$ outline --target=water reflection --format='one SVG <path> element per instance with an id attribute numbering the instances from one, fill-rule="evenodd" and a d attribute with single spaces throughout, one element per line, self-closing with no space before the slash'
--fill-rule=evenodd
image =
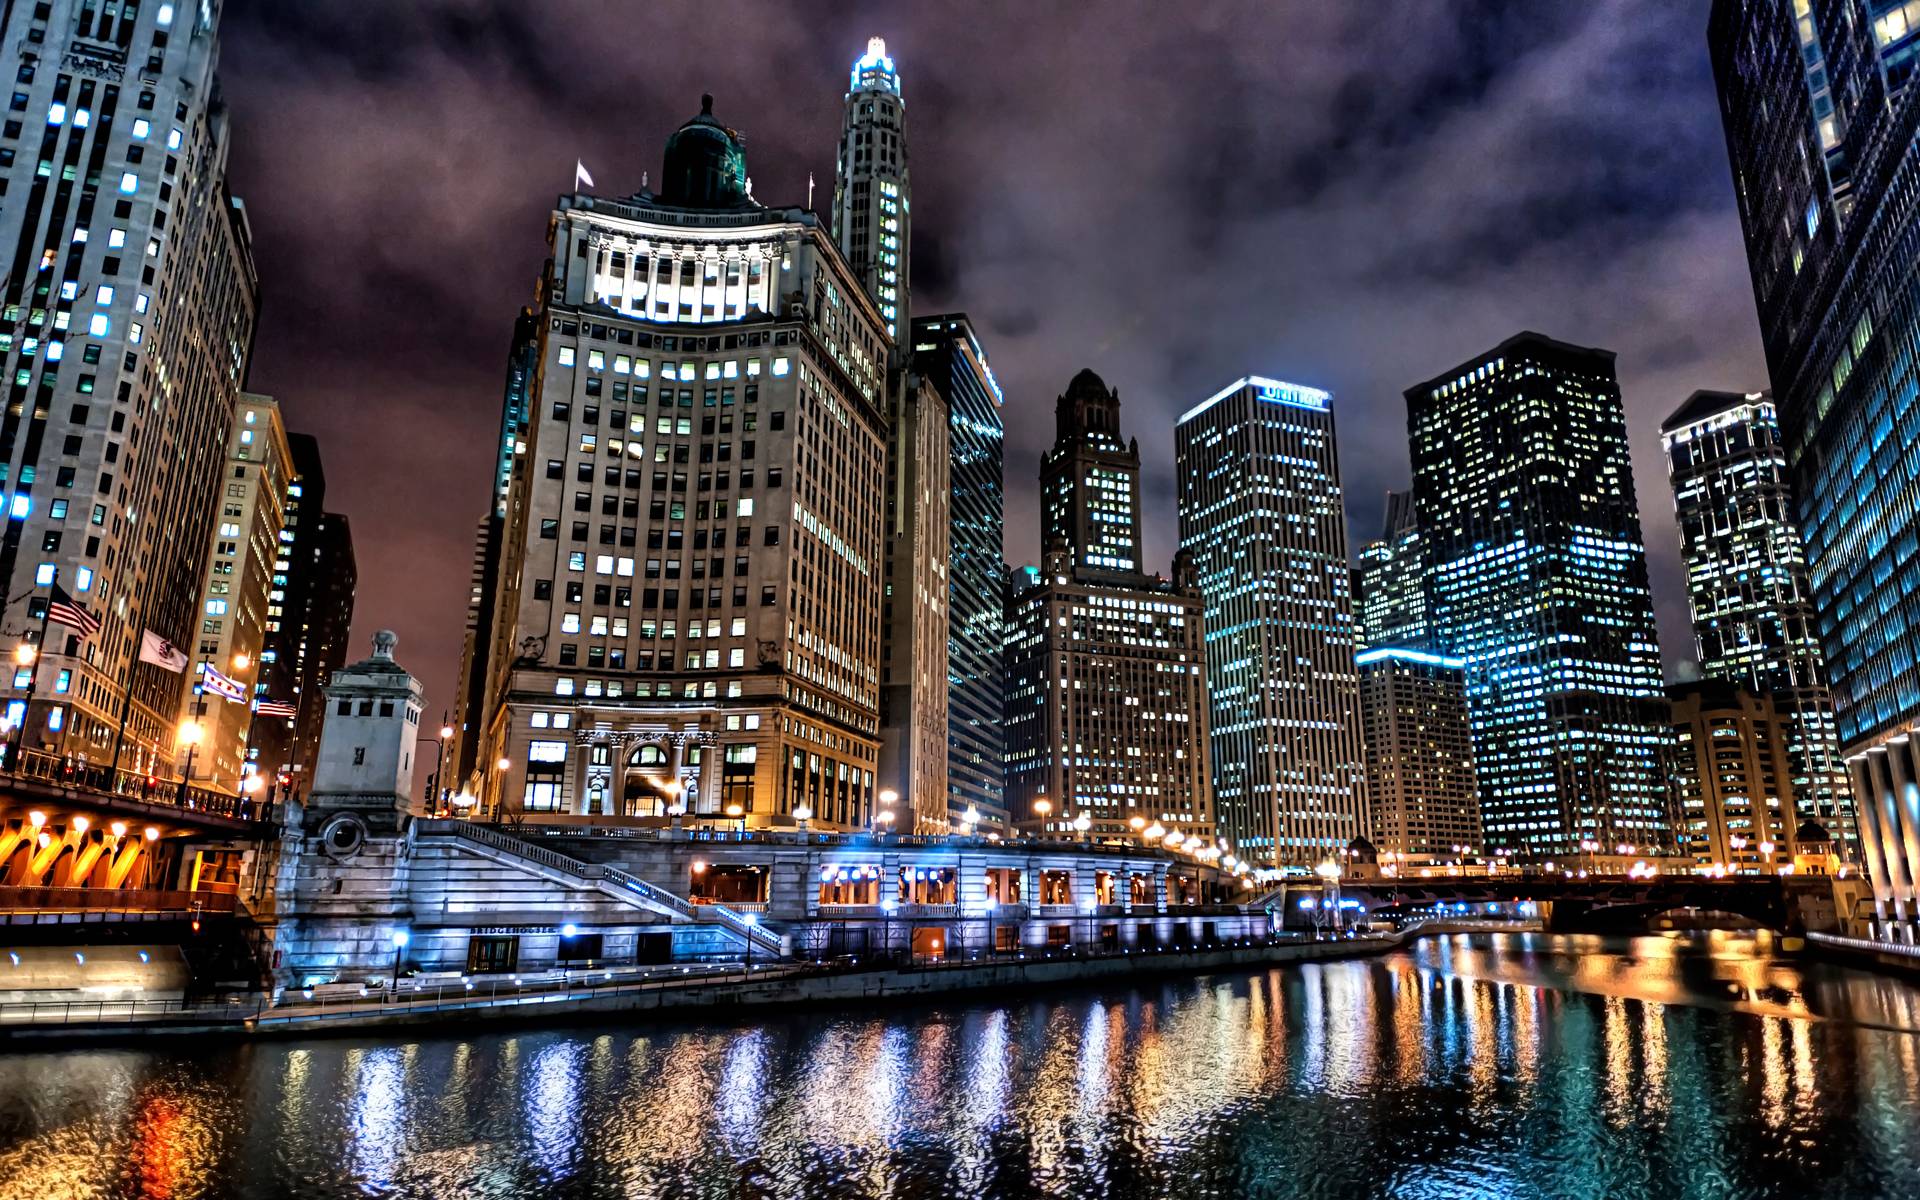
<path id="1" fill-rule="evenodd" d="M 1485 1196 L 1920 1195 L 1920 994 L 1901 983 L 1780 960 L 1766 939 L 1720 934 L 1614 940 L 1514 935 L 1446 938 L 1379 960 L 944 1008 L 782 1018 L 764 1025 L 518 1033 L 395 1043 L 215 1044 L 0 1057 L 0 1197 L 504 1196 L 848 1197 Z"/>

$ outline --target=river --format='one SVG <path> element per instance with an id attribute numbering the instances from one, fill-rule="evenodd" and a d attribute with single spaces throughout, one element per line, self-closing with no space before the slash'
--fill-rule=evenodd
<path id="1" fill-rule="evenodd" d="M 87 1197 L 884 1197 L 1549 1197 L 1920 1196 L 1920 990 L 1886 978 L 1780 958 L 1765 935 L 1719 933 L 1619 939 L 1493 933 L 1433 939 L 1380 959 L 903 1008 L 774 1015 L 763 1021 L 274 1042 L 150 1040 L 145 1046 L 0 1054 L 0 1197 L 47 1200 Z"/>

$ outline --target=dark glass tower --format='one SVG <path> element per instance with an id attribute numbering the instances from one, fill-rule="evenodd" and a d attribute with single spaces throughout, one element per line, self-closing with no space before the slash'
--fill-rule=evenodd
<path id="1" fill-rule="evenodd" d="M 1464 660 L 1483 825 L 1488 845 L 1547 860 L 1577 853 L 1583 840 L 1661 848 L 1671 841 L 1664 753 L 1669 741 L 1653 610 L 1613 353 L 1524 332 L 1407 392 L 1414 490 L 1428 581 L 1428 613 L 1437 653 Z"/>
<path id="2" fill-rule="evenodd" d="M 1816 819 L 1847 843 L 1854 843 L 1851 798 L 1836 748 L 1831 700 L 1827 688 L 1803 546 L 1795 521 L 1775 405 L 1768 394 L 1698 391 L 1661 426 L 1673 487 L 1697 651 L 1702 673 L 1709 679 L 1729 682 L 1769 698 L 1783 725 L 1792 797 L 1803 817 Z"/>
<path id="3" fill-rule="evenodd" d="M 1005 798 L 1005 706 L 1003 538 L 1004 520 L 1004 432 L 1001 413 L 1003 395 L 966 315 L 950 314 L 913 320 L 914 367 L 948 399 L 951 458 L 950 477 L 949 642 L 949 804 L 956 819 L 972 807 L 984 825 L 1004 827 L 1007 816 Z"/>
<path id="4" fill-rule="evenodd" d="M 1920 766 L 1911 735 L 1920 721 L 1920 395 L 1914 379 L 1920 344 L 1920 111 L 1910 79 L 1920 34 L 1903 5 L 1874 0 L 1717 0 L 1710 19 L 1709 41 L 1756 301 L 1807 556 L 1810 582 L 1835 708 L 1837 738 L 1848 766 L 1879 929 L 1912 938 L 1920 857 Z"/>
<path id="5" fill-rule="evenodd" d="M 1057 543 L 1067 548 L 1074 578 L 1119 583 L 1134 581 L 1142 575 L 1138 520 L 1140 459 L 1137 440 L 1123 442 L 1119 430 L 1119 397 L 1093 371 L 1084 369 L 1075 375 L 1056 405 L 1056 441 L 1041 459 L 1042 548 L 1049 551 Z"/>
<path id="6" fill-rule="evenodd" d="M 1430 641 L 1427 623 L 1424 570 L 1418 520 L 1411 491 L 1389 491 L 1382 537 L 1366 544 L 1360 551 L 1355 602 L 1358 641 L 1362 647 L 1426 648 Z"/>

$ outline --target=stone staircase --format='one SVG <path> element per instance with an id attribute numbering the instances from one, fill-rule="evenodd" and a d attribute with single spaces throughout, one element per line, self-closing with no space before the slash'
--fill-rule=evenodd
<path id="1" fill-rule="evenodd" d="M 717 904 L 694 904 L 615 866 L 586 863 L 524 840 L 496 827 L 455 819 L 421 819 L 414 821 L 413 834 L 416 843 L 450 845 L 468 853 L 523 867 L 537 873 L 555 873 L 586 885 L 619 902 L 663 917 L 673 923 L 715 924 L 768 958 L 786 957 L 787 949 L 783 937 L 759 924 L 758 919 Z"/>

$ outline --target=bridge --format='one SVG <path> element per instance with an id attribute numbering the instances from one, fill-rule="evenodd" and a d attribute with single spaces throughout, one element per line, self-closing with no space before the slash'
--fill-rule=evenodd
<path id="1" fill-rule="evenodd" d="M 0 911 L 116 912 L 208 910 L 218 903 L 211 894 L 231 893 L 237 880 L 241 844 L 273 837 L 277 828 L 277 806 L 261 799 L 187 785 L 184 780 L 168 779 L 37 751 L 22 750 L 0 770 Z M 197 901 L 179 901 L 183 893 L 208 892 Z"/>
<path id="2" fill-rule="evenodd" d="M 1341 897 L 1359 900 L 1361 909 L 1376 916 L 1400 916 L 1465 905 L 1469 912 L 1485 912 L 1488 905 L 1532 904 L 1551 932 L 1630 932 L 1646 930 L 1659 915 L 1680 909 L 1732 914 L 1777 932 L 1804 929 L 1807 902 L 1829 893 L 1827 879 L 1772 876 L 1734 876 L 1722 878 L 1677 875 L 1646 878 L 1600 877 L 1577 879 L 1532 876 L 1440 878 L 1412 881 L 1385 879 L 1343 883 Z"/>

